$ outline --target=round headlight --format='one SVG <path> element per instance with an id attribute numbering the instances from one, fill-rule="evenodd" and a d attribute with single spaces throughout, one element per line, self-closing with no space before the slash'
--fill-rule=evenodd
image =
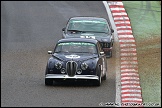
<path id="1" fill-rule="evenodd" d="M 57 69 L 61 69 L 62 65 L 62 63 L 59 62 L 55 63 L 56 70 Z"/>
<path id="2" fill-rule="evenodd" d="M 81 65 L 81 69 L 84 70 L 85 70 L 89 67 L 88 66 L 86 63 L 82 63 Z"/>

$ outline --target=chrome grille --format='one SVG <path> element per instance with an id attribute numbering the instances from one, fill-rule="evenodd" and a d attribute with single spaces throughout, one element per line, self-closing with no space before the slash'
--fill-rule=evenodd
<path id="1" fill-rule="evenodd" d="M 66 65 L 66 71 L 69 76 L 74 76 L 77 70 L 77 63 L 73 61 L 68 61 Z"/>

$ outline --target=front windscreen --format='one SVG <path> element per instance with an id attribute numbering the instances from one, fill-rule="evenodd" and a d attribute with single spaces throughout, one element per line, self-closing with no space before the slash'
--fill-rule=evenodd
<path id="1" fill-rule="evenodd" d="M 108 31 L 108 26 L 107 22 L 103 20 L 104 21 L 96 20 L 70 20 L 68 27 L 68 30 L 76 30 L 86 32 L 93 32 L 104 33 L 108 33 L 109 29 Z"/>
<path id="2" fill-rule="evenodd" d="M 64 43 L 59 43 L 56 48 L 55 51 L 55 53 L 63 53 L 61 52 L 66 53 L 64 52 L 71 53 L 97 53 L 96 46 L 96 45 L 92 43 L 82 42 L 66 42 Z"/>

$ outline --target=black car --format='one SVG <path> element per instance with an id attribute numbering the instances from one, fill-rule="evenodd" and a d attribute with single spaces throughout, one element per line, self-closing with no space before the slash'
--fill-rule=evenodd
<path id="1" fill-rule="evenodd" d="M 73 17 L 69 19 L 66 26 L 62 29 L 63 33 L 62 38 L 92 38 L 97 39 L 100 43 L 106 55 L 106 57 L 112 57 L 112 50 L 114 39 L 114 30 L 112 28 L 110 21 L 103 18 L 97 17 Z"/>
<path id="2" fill-rule="evenodd" d="M 82 38 L 81 39 L 75 38 L 66 38 L 68 39 L 63 39 L 59 40 L 54 49 L 54 51 L 48 51 L 48 54 L 51 54 L 51 56 L 48 61 L 45 73 L 45 85 L 52 85 L 54 80 L 55 82 L 60 81 L 73 80 L 77 81 L 78 80 L 87 81 L 91 80 L 95 85 L 100 86 L 102 80 L 106 80 L 107 66 L 107 62 L 106 57 L 98 41 L 94 39 L 90 39 Z"/>

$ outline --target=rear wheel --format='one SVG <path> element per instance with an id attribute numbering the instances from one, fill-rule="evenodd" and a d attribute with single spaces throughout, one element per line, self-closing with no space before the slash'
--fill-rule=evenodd
<path id="1" fill-rule="evenodd" d="M 45 85 L 53 85 L 53 80 L 51 79 L 45 79 Z"/>

